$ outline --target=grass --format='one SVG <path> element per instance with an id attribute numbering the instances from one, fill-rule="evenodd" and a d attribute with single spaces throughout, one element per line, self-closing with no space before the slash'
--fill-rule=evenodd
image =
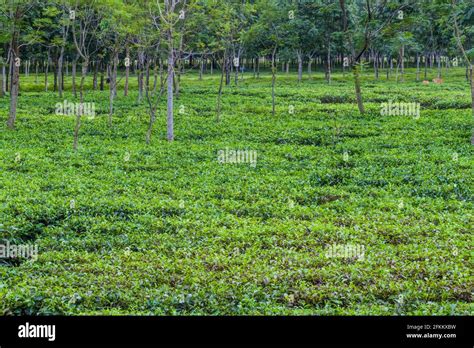
<path id="1" fill-rule="evenodd" d="M 367 113 L 361 116 L 356 108 L 352 81 L 336 74 L 330 86 L 318 74 L 298 85 L 294 74 L 277 76 L 277 114 L 271 115 L 270 75 L 255 80 L 248 74 L 238 86 L 224 88 L 222 122 L 214 121 L 218 75 L 207 75 L 200 82 L 195 74 L 182 77 L 182 91 L 174 106 L 185 111 L 175 114 L 176 142 L 167 143 L 164 103 L 161 107 L 150 146 L 144 144 L 148 116 L 145 103 L 138 103 L 135 89 L 125 98 L 120 88 L 112 128 L 107 127 L 108 91 L 87 91 L 86 101 L 96 102 L 96 118 L 83 120 L 78 152 L 72 152 L 73 117 L 54 115 L 55 103 L 74 99 L 69 91 L 62 100 L 53 92 L 44 92 L 32 77 L 22 78 L 16 131 L 7 130 L 8 98 L 0 99 L 0 237 L 17 244 L 36 243 L 40 251 L 37 260 L 0 260 L 0 314 L 67 314 L 242 315 L 246 314 L 289 315 L 428 315 L 469 314 L 472 310 L 473 147 L 470 143 L 472 119 L 468 86 L 462 69 L 450 70 L 442 85 L 414 83 L 414 71 L 409 69 L 404 84 L 364 75 L 363 92 Z M 382 101 L 420 102 L 421 118 L 379 115 Z M 216 154 L 225 148 L 257 150 L 257 165 L 220 163 Z M 362 245 L 365 249 L 364 258 L 327 258 L 326 247 L 333 244 Z"/>

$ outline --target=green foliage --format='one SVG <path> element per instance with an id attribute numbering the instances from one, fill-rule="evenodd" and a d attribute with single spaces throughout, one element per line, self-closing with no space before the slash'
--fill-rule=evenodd
<path id="1" fill-rule="evenodd" d="M 228 87 L 224 94 L 222 121 L 216 124 L 214 115 L 218 74 L 198 80 L 196 75 L 183 75 L 182 91 L 175 107 L 185 106 L 185 114 L 176 113 L 176 142 L 165 142 L 165 107 L 161 103 L 151 146 L 144 145 L 148 117 L 145 105 L 136 103 L 136 89 L 129 97 L 117 96 L 114 127 L 107 127 L 108 92 L 90 91 L 84 101 L 96 103 L 96 118 L 84 117 L 80 146 L 76 154 L 71 148 L 74 118 L 54 115 L 54 104 L 61 101 L 56 94 L 41 92 L 42 86 L 23 76 L 16 131 L 11 132 L 0 122 L 0 237 L 19 243 L 38 243 L 39 258 L 0 263 L 0 314 L 309 314 L 313 315 L 382 314 L 441 315 L 470 313 L 471 294 L 469 265 L 473 206 L 472 147 L 468 142 L 471 120 L 463 68 L 451 69 L 443 85 L 373 81 L 362 75 L 368 113 L 362 117 L 355 108 L 352 83 L 335 72 L 331 87 L 317 77 L 298 86 L 294 74 L 278 78 L 277 116 L 271 117 L 270 76 L 264 73 L 260 79 L 245 77 L 238 87 Z M 421 118 L 380 115 L 380 103 L 390 101 L 421 101 Z M 257 150 L 258 165 L 218 163 L 217 152 L 225 148 Z M 333 243 L 365 245 L 365 260 L 326 258 L 325 247 Z M 0 99 L 0 119 L 6 119 L 8 99 Z M 65 98 L 74 102 L 67 78 Z M 407 69 L 406 81 L 414 81 L 414 70 Z M 92 81 L 88 78 L 85 88 L 90 89 Z M 289 104 L 294 106 L 294 114 L 288 112 Z"/>

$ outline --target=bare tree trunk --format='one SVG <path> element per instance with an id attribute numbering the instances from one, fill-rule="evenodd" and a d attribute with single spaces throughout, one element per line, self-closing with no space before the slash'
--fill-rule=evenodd
<path id="1" fill-rule="evenodd" d="M 58 86 L 58 82 L 57 65 L 57 60 L 55 59 L 52 60 L 53 79 L 53 91 L 57 91 Z"/>
<path id="2" fill-rule="evenodd" d="M 230 73 L 231 65 L 232 65 L 230 61 L 230 57 L 227 57 L 225 67 L 226 65 L 226 86 L 230 85 Z"/>
<path id="3" fill-rule="evenodd" d="M 217 107 L 216 116 L 216 120 L 220 122 L 221 104 L 222 90 L 223 86 L 224 76 L 224 67 L 226 60 L 226 51 L 224 51 L 224 54 L 221 67 L 221 75 L 218 93 Z"/>
<path id="4" fill-rule="evenodd" d="M 108 124 L 110 128 L 112 125 L 113 108 L 113 104 L 116 93 L 117 75 L 118 55 L 118 51 L 119 50 L 115 49 L 113 55 L 111 68 L 112 70 L 110 75 L 109 90 L 109 113 Z"/>
<path id="5" fill-rule="evenodd" d="M 151 140 L 153 125 L 155 122 L 156 118 L 156 114 L 153 108 L 150 111 L 150 119 L 146 135 L 146 144 L 149 145 Z"/>
<path id="6" fill-rule="evenodd" d="M 44 75 L 44 85 L 45 91 L 48 91 L 48 76 L 50 60 L 50 53 L 48 49 L 47 63 L 46 64 Z"/>
<path id="7" fill-rule="evenodd" d="M 474 117 L 474 82 L 473 67 L 471 63 L 470 65 L 470 70 L 469 68 L 470 73 L 470 77 L 471 95 L 471 105 L 473 117 Z M 474 131 L 471 138 L 471 144 L 474 145 Z"/>
<path id="8" fill-rule="evenodd" d="M 10 91 L 11 89 L 11 82 L 13 74 L 13 62 L 10 60 L 14 59 L 10 57 L 13 57 L 10 55 L 8 71 L 7 76 L 7 91 Z"/>
<path id="9" fill-rule="evenodd" d="M 161 57 L 158 59 L 159 65 L 160 83 L 160 86 L 163 86 L 164 84 L 164 64 L 162 59 Z"/>
<path id="10" fill-rule="evenodd" d="M 390 58 L 390 67 L 389 76 L 391 76 L 393 72 L 393 60 L 392 56 L 388 57 Z"/>
<path id="11" fill-rule="evenodd" d="M 100 74 L 99 90 L 102 91 L 104 90 L 104 65 L 102 61 L 99 61 L 98 64 L 99 64 Z"/>
<path id="12" fill-rule="evenodd" d="M 378 52 L 376 52 L 375 54 L 374 52 L 373 63 L 374 67 L 375 79 L 378 80 L 379 78 L 379 65 L 378 56 Z"/>
<path id="13" fill-rule="evenodd" d="M 238 77 L 240 65 L 240 58 L 238 55 L 236 58 L 239 63 L 238 65 L 234 67 L 235 69 L 234 83 L 237 87 L 238 83 Z"/>
<path id="14" fill-rule="evenodd" d="M 312 78 L 312 58 L 310 57 L 308 57 L 308 61 L 307 70 L 308 76 L 311 81 Z"/>
<path id="15" fill-rule="evenodd" d="M 173 92 L 174 68 L 174 52 L 172 42 L 172 35 L 171 30 L 168 34 L 168 38 L 170 45 L 169 44 L 168 61 L 168 69 L 167 92 L 167 141 L 174 141 L 174 133 L 173 98 L 174 97 Z"/>
<path id="16" fill-rule="evenodd" d="M 12 66 L 12 76 L 10 92 L 10 104 L 9 117 L 7 122 L 7 126 L 11 129 L 15 128 L 16 115 L 17 111 L 17 107 L 19 88 L 19 65 L 16 60 L 19 56 L 19 47 L 18 43 L 19 31 L 14 31 L 11 42 L 11 50 L 10 63 Z"/>
<path id="17" fill-rule="evenodd" d="M 302 59 L 302 55 L 301 51 L 298 50 L 297 52 L 298 68 L 298 83 L 301 83 L 302 79 L 303 63 Z"/>
<path id="18" fill-rule="evenodd" d="M 199 80 L 202 80 L 203 71 L 204 67 L 204 61 L 203 57 L 201 57 L 200 62 L 199 78 Z"/>
<path id="19" fill-rule="evenodd" d="M 126 48 L 126 58 L 128 59 L 128 63 L 126 64 L 125 65 L 125 79 L 124 92 L 124 96 L 128 96 L 129 82 L 130 66 L 129 47 L 127 43 Z"/>
<path id="20" fill-rule="evenodd" d="M 143 74 L 144 62 L 145 56 L 144 58 L 144 53 L 141 49 L 138 53 L 138 100 L 139 104 L 141 102 L 143 95 Z"/>
<path id="21" fill-rule="evenodd" d="M 154 77 L 153 84 L 153 90 L 154 94 L 156 92 L 158 76 L 157 69 L 157 63 L 155 58 L 153 61 L 153 79 Z"/>
<path id="22" fill-rule="evenodd" d="M 39 71 L 38 73 L 39 67 L 39 62 L 37 61 L 35 61 L 35 84 L 38 84 L 38 79 Z"/>
<path id="23" fill-rule="evenodd" d="M 355 64 L 354 64 L 352 69 L 355 83 L 355 90 L 358 107 L 361 114 L 365 114 L 365 111 L 362 99 L 361 89 L 360 78 L 359 67 Z"/>
<path id="24" fill-rule="evenodd" d="M 327 57 L 327 81 L 330 85 L 331 81 L 331 51 L 330 42 L 328 42 Z"/>
<path id="25" fill-rule="evenodd" d="M 404 54 L 405 50 L 404 49 L 404 45 L 402 45 L 400 51 L 400 66 L 401 78 L 401 82 L 404 82 Z"/>
<path id="26" fill-rule="evenodd" d="M 94 67 L 93 80 L 93 90 L 97 90 L 98 84 L 98 77 L 99 63 L 97 60 L 93 62 Z"/>
<path id="27" fill-rule="evenodd" d="M 439 53 L 437 55 L 437 71 L 438 69 L 437 76 L 439 80 L 441 77 L 441 57 Z"/>
<path id="28" fill-rule="evenodd" d="M 57 71 L 58 81 L 58 89 L 59 97 L 62 98 L 63 96 L 63 71 L 62 73 L 63 68 L 64 50 L 64 46 L 61 46 L 60 54 L 58 60 L 58 67 Z"/>
<path id="29" fill-rule="evenodd" d="M 217 100 L 216 121 L 219 122 L 220 121 L 221 113 L 222 90 L 222 87 L 224 83 L 224 73 L 225 75 L 224 67 L 226 63 L 227 59 L 227 50 L 224 50 L 224 56 L 222 57 L 221 74 L 221 78 L 219 84 L 219 90 L 217 94 Z"/>
<path id="30" fill-rule="evenodd" d="M 75 57 L 72 62 L 72 89 L 74 97 L 75 98 L 77 98 L 76 79 L 76 72 L 77 60 Z"/>
<path id="31" fill-rule="evenodd" d="M 276 52 L 276 47 L 275 47 L 272 53 L 272 66 L 271 64 L 272 72 L 272 114 L 274 117 L 275 113 L 275 90 L 276 72 L 275 58 Z"/>
<path id="32" fill-rule="evenodd" d="M 397 60 L 396 73 L 396 81 L 398 84 L 399 76 L 399 70 L 401 63 L 401 61 L 400 54 Z"/>
<path id="33" fill-rule="evenodd" d="M 79 132 L 81 125 L 81 116 L 83 112 L 84 108 L 84 83 L 87 72 L 88 66 L 88 59 L 85 59 L 82 65 L 82 72 L 80 86 L 80 107 L 78 111 L 77 109 L 76 119 L 76 123 L 74 131 L 74 140 L 73 147 L 74 151 L 77 151 L 78 145 Z"/>
<path id="34" fill-rule="evenodd" d="M 425 53 L 425 73 L 424 77 L 425 75 L 424 79 L 426 80 L 427 79 L 428 69 L 428 57 Z"/>
<path id="35" fill-rule="evenodd" d="M 145 67 L 145 91 L 150 90 L 150 69 L 151 61 L 150 57 L 147 57 Z"/>
<path id="36" fill-rule="evenodd" d="M 417 52 L 416 59 L 416 82 L 419 82 L 420 78 L 420 56 Z"/>
<path id="37" fill-rule="evenodd" d="M 174 92 L 177 99 L 179 97 L 180 89 L 181 75 L 183 72 L 184 67 L 184 63 L 182 58 L 183 48 L 183 37 L 185 36 L 181 35 L 178 49 L 178 53 L 177 56 L 175 51 L 174 63 L 175 64 L 177 69 L 177 73 L 175 73 L 174 65 L 173 67 L 174 76 L 175 84 L 175 88 Z"/>
<path id="38" fill-rule="evenodd" d="M 5 73 L 5 64 L 2 64 L 2 72 L 0 84 L 0 97 L 2 97 L 4 96 L 6 92 L 5 79 L 6 78 Z"/>

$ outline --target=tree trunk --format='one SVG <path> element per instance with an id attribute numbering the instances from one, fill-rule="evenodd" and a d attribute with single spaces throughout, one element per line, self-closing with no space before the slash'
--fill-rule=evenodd
<path id="1" fill-rule="evenodd" d="M 390 67 L 389 76 L 391 76 L 393 72 L 393 60 L 392 56 L 389 57 L 390 61 Z"/>
<path id="2" fill-rule="evenodd" d="M 260 78 L 260 60 L 258 56 L 257 59 L 257 78 Z"/>
<path id="3" fill-rule="evenodd" d="M 72 62 L 72 89 L 74 97 L 75 98 L 77 98 L 76 81 L 76 73 L 77 59 L 74 59 Z"/>
<path id="4" fill-rule="evenodd" d="M 146 60 L 145 71 L 145 86 L 146 90 L 150 90 L 150 72 L 151 58 L 150 60 L 148 56 Z"/>
<path id="5" fill-rule="evenodd" d="M 297 51 L 298 69 L 298 83 L 301 83 L 302 79 L 303 63 L 302 59 L 302 55 L 300 51 Z"/>
<path id="6" fill-rule="evenodd" d="M 402 45 L 400 51 L 400 68 L 401 78 L 401 82 L 404 82 L 404 54 L 405 50 L 404 49 L 404 45 Z"/>
<path id="7" fill-rule="evenodd" d="M 429 56 L 425 55 L 425 75 L 424 79 L 426 80 L 427 79 L 428 69 L 428 57 Z"/>
<path id="8" fill-rule="evenodd" d="M 416 61 L 416 82 L 419 82 L 420 76 L 420 56 L 417 52 Z"/>
<path id="9" fill-rule="evenodd" d="M 200 82 L 202 79 L 203 72 L 204 66 L 204 62 L 203 57 L 201 57 L 200 62 L 199 78 Z"/>
<path id="10" fill-rule="evenodd" d="M 230 85 L 230 72 L 231 66 L 230 59 L 231 58 L 227 57 L 226 62 L 226 86 Z"/>
<path id="11" fill-rule="evenodd" d="M 396 81 L 398 84 L 399 76 L 399 69 L 401 64 L 400 53 L 399 56 L 397 60 L 396 73 Z"/>
<path id="12" fill-rule="evenodd" d="M 365 114 L 365 111 L 363 103 L 361 91 L 360 76 L 359 69 L 357 65 L 353 65 L 352 69 L 355 83 L 355 90 L 358 107 L 361 114 Z"/>
<path id="13" fill-rule="evenodd" d="M 173 65 L 174 79 L 175 84 L 174 93 L 177 99 L 179 96 L 180 90 L 181 74 L 183 73 L 182 68 L 183 70 L 182 50 L 183 42 L 183 36 L 181 36 L 178 50 L 178 54 L 175 56 L 174 60 L 174 64 L 177 68 L 175 70 Z"/>
<path id="14" fill-rule="evenodd" d="M 35 61 L 35 84 L 38 84 L 39 66 L 39 62 L 37 61 Z"/>
<path id="15" fill-rule="evenodd" d="M 83 112 L 84 108 L 84 82 L 86 77 L 88 66 L 88 59 L 85 59 L 82 65 L 82 72 L 80 84 L 80 107 L 76 115 L 76 123 L 74 131 L 74 140 L 73 147 L 74 151 L 77 151 L 78 145 L 79 132 L 81 125 L 81 116 Z"/>
<path id="16" fill-rule="evenodd" d="M 157 64 L 156 59 L 154 59 L 153 64 L 153 75 L 154 79 L 153 84 L 153 90 L 154 94 L 156 92 L 158 76 L 157 68 Z"/>
<path id="17" fill-rule="evenodd" d="M 237 66 L 234 66 L 234 71 L 235 69 L 234 74 L 235 74 L 234 77 L 234 83 L 237 87 L 238 83 L 238 77 L 240 66 L 240 57 L 238 56 L 236 57 L 238 64 Z"/>
<path id="18" fill-rule="evenodd" d="M 439 53 L 437 55 L 437 67 L 438 71 L 437 76 L 439 80 L 441 77 L 441 57 Z"/>
<path id="19" fill-rule="evenodd" d="M 19 87 L 19 64 L 16 63 L 16 58 L 19 57 L 19 49 L 18 40 L 19 32 L 14 32 L 12 37 L 11 44 L 11 52 L 10 63 L 12 66 L 12 77 L 10 91 L 10 104 L 9 117 L 7 122 L 7 126 L 11 129 L 14 129 L 15 125 L 17 108 L 18 97 Z"/>
<path id="20" fill-rule="evenodd" d="M 276 47 L 273 51 L 272 56 L 272 67 L 271 65 L 272 73 L 272 114 L 274 117 L 275 113 L 275 90 L 276 72 L 275 57 L 276 51 Z"/>
<path id="21" fill-rule="evenodd" d="M 2 72 L 0 88 L 0 96 L 2 96 L 3 97 L 6 92 L 6 73 L 5 64 L 2 64 Z"/>
<path id="22" fill-rule="evenodd" d="M 64 46 L 61 46 L 60 54 L 58 60 L 58 67 L 57 71 L 58 81 L 58 89 L 59 97 L 62 98 L 63 96 L 63 71 L 62 73 L 63 68 L 64 50 Z"/>
<path id="23" fill-rule="evenodd" d="M 329 85 L 331 82 L 331 51 L 330 44 L 328 41 L 327 58 L 327 81 Z"/>
<path id="24" fill-rule="evenodd" d="M 53 91 L 57 91 L 58 87 L 58 82 L 57 65 L 57 60 L 53 59 L 52 63 L 53 77 Z"/>
<path id="25" fill-rule="evenodd" d="M 216 120 L 220 122 L 221 104 L 222 90 L 223 86 L 224 76 L 224 67 L 226 60 L 226 52 L 225 50 L 224 54 L 221 67 L 221 74 L 219 87 L 218 94 L 217 106 L 216 115 Z"/>
<path id="26" fill-rule="evenodd" d="M 111 64 L 111 71 L 109 83 L 109 113 L 108 124 L 110 128 L 112 125 L 113 108 L 113 104 L 116 93 L 117 70 L 118 60 L 118 50 L 116 49 L 113 56 Z"/>
<path id="27" fill-rule="evenodd" d="M 127 43 L 126 48 L 126 52 L 127 64 L 125 64 L 125 79 L 124 92 L 124 96 L 128 96 L 129 82 L 130 66 L 129 47 Z"/>
<path id="28" fill-rule="evenodd" d="M 48 76 L 50 60 L 50 55 L 48 50 L 47 64 L 46 62 L 46 64 L 44 74 L 44 85 L 45 91 L 48 91 Z"/>
<path id="29" fill-rule="evenodd" d="M 100 61 L 97 63 L 99 64 L 100 74 L 99 90 L 102 91 L 104 90 L 104 67 L 102 62 Z"/>
<path id="30" fill-rule="evenodd" d="M 143 51 L 139 51 L 138 54 L 138 102 L 140 103 L 142 99 L 143 95 L 143 75 L 144 59 L 145 59 Z"/>
<path id="31" fill-rule="evenodd" d="M 160 57 L 158 61 L 159 63 L 159 69 L 160 79 L 160 83 L 161 89 L 164 83 L 164 66 L 162 58 Z"/>
<path id="32" fill-rule="evenodd" d="M 471 64 L 470 63 L 469 68 L 470 81 L 471 91 L 471 96 L 472 98 L 471 103 L 473 116 L 474 118 L 474 82 L 473 65 Z"/>
<path id="33" fill-rule="evenodd" d="M 168 55 L 168 69 L 167 92 L 167 141 L 174 141 L 174 133 L 173 98 L 174 97 L 173 92 L 174 68 L 174 61 L 172 39 L 172 35 L 170 32 L 168 39 L 170 43 Z"/>
<path id="34" fill-rule="evenodd" d="M 471 95 L 471 104 L 473 119 L 474 117 L 474 82 L 473 65 L 469 63 L 470 69 L 469 68 L 470 73 L 470 77 Z M 474 131 L 471 138 L 471 144 L 474 145 Z"/>
<path id="35" fill-rule="evenodd" d="M 10 61 L 13 59 L 11 58 L 10 58 L 8 70 L 7 77 L 7 91 L 10 91 L 11 89 L 11 82 L 13 74 L 13 68 L 14 62 Z"/>
<path id="36" fill-rule="evenodd" d="M 93 63 L 94 67 L 93 80 L 93 90 L 97 90 L 98 84 L 98 75 L 99 63 L 98 61 L 94 61 Z"/>
<path id="37" fill-rule="evenodd" d="M 312 78 L 312 58 L 310 57 L 309 56 L 308 61 L 307 70 L 308 76 L 311 81 Z"/>
<path id="38" fill-rule="evenodd" d="M 378 80 L 379 78 L 379 68 L 378 53 L 374 53 L 374 57 L 373 63 L 374 67 L 375 79 Z"/>

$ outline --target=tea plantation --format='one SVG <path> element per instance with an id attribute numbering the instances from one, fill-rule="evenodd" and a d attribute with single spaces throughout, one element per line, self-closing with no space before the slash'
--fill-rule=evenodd
<path id="1" fill-rule="evenodd" d="M 150 146 L 144 142 L 149 116 L 146 101 L 138 102 L 135 78 L 128 98 L 119 87 L 112 127 L 108 127 L 108 91 L 92 91 L 92 78 L 87 80 L 86 102 L 95 103 L 96 117 L 83 117 L 77 153 L 72 150 L 74 117 L 55 115 L 55 104 L 74 100 L 68 77 L 64 99 L 35 81 L 33 76 L 22 77 L 16 130 L 9 130 L 5 124 L 8 114 L 9 96 L 0 99 L 0 238 L 16 244 L 37 244 L 37 259 L 0 259 L 0 314 L 67 315 L 123 314 L 138 315 L 256 315 L 465 315 L 472 312 L 473 153 L 469 86 L 462 69 L 448 71 L 442 84 L 415 82 L 414 70 L 409 69 L 404 82 L 373 78 L 373 72 L 365 72 L 362 89 L 367 114 L 358 113 L 352 80 L 338 72 L 329 86 L 318 73 L 298 85 L 295 73 L 278 73 L 276 92 L 276 115 L 271 114 L 271 75 L 267 72 L 257 79 L 247 74 L 238 86 L 224 87 L 221 121 L 216 121 L 216 97 L 220 74 L 205 75 L 200 82 L 196 73 L 183 76 L 180 95 L 175 102 L 175 142 L 166 141 L 165 99 L 161 103 Z M 390 101 L 420 104 L 420 116 L 381 116 L 381 104 Z M 218 161 L 219 150 L 256 151 L 256 165 Z M 327 252 L 330 245 L 358 245 L 364 253 L 351 257 L 331 257 Z"/>

